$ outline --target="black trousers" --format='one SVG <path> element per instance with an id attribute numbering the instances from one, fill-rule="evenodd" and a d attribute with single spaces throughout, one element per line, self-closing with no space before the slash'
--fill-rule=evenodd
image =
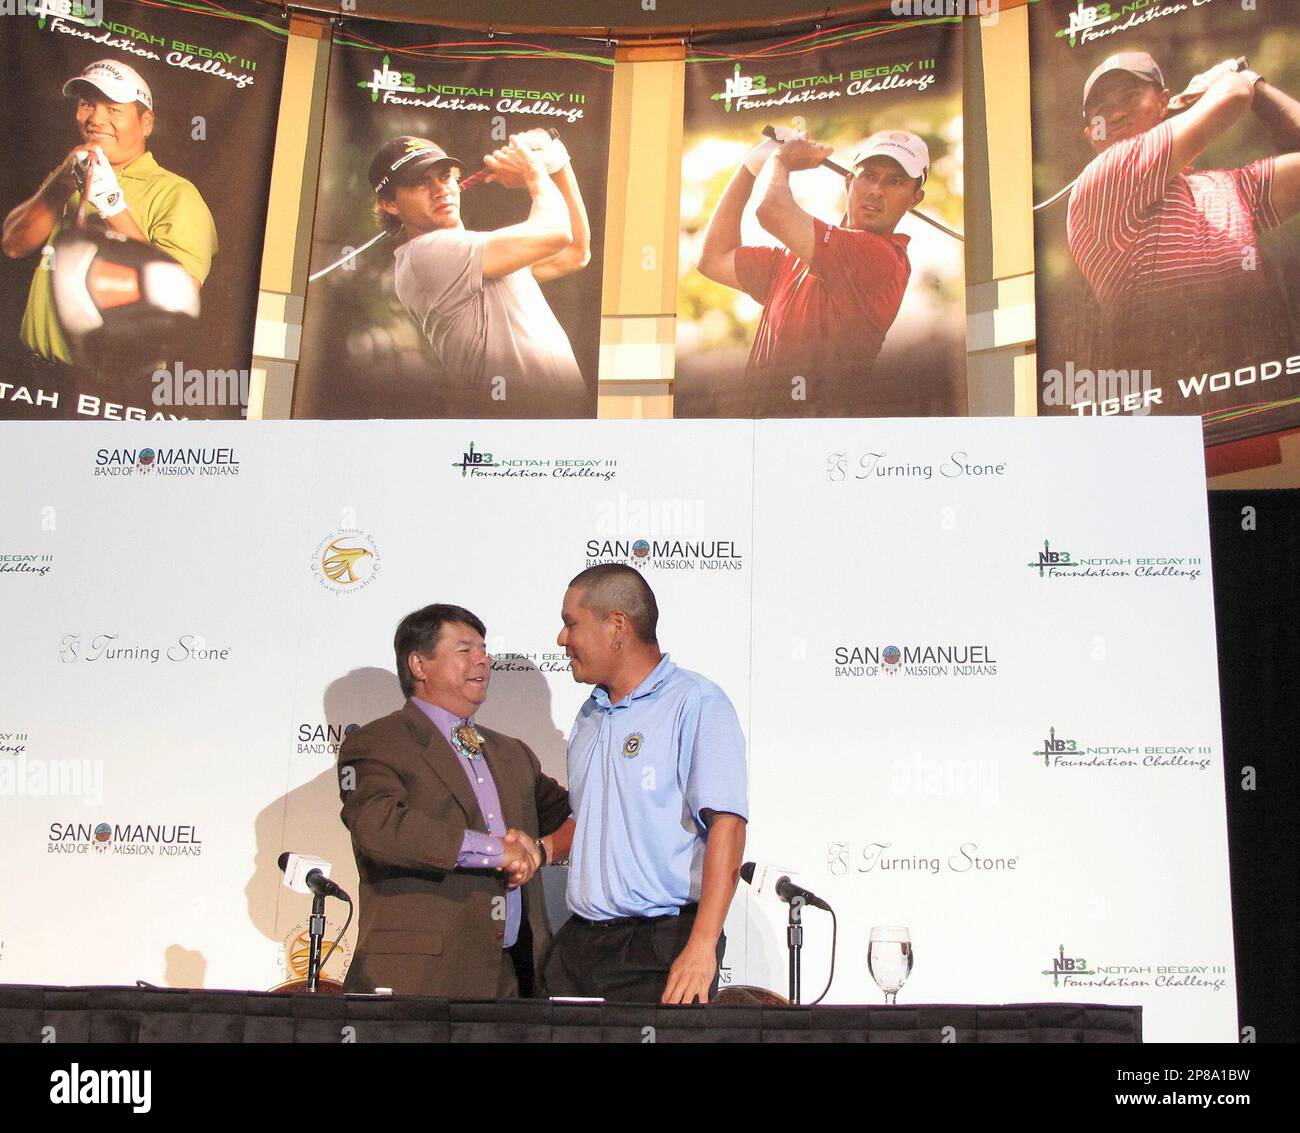
<path id="1" fill-rule="evenodd" d="M 657 1003 L 662 996 L 671 966 L 688 941 L 698 909 L 693 905 L 685 907 L 679 915 L 650 918 L 627 917 L 609 921 L 590 921 L 574 916 L 560 928 L 544 961 L 541 974 L 541 993 L 545 996 L 600 997 L 612 1001 Z M 720 932 L 717 944 L 717 963 L 720 968 L 725 946 L 725 934 Z M 710 1002 L 715 998 L 719 982 L 716 970 L 709 991 Z"/>

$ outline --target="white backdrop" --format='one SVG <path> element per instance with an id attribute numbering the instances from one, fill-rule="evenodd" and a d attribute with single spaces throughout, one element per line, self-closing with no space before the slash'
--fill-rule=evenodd
<path id="1" fill-rule="evenodd" d="M 839 961 L 829 1002 L 880 1002 L 864 961 L 872 924 L 908 925 L 917 962 L 900 1002 L 1078 1001 L 1144 1004 L 1148 1039 L 1235 1039 L 1235 1004 L 1217 680 L 1202 448 L 1195 420 L 930 420 L 926 421 L 48 424 L 0 425 L 0 807 L 0 851 L 10 868 L 0 933 L 0 981 L 268 988 L 294 975 L 309 903 L 280 886 L 274 860 L 284 848 L 330 858 L 345 889 L 357 881 L 339 811 L 333 754 L 345 730 L 400 706 L 390 639 L 401 615 L 432 600 L 465 604 L 486 620 L 495 676 L 483 722 L 527 739 L 555 777 L 564 779 L 564 739 L 587 689 L 574 684 L 554 642 L 564 584 L 591 561 L 619 558 L 642 567 L 662 606 L 661 641 L 677 662 L 715 679 L 733 699 L 752 746 L 749 857 L 786 867 L 840 911 Z M 741 889 L 728 922 L 727 980 L 785 989 L 784 908 Z M 811 909 L 805 916 L 805 998 L 826 981 L 829 919 Z M 341 977 L 351 943 L 326 971 Z"/>

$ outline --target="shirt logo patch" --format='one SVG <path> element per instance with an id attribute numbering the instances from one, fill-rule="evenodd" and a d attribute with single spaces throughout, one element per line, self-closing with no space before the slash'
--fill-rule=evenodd
<path id="1" fill-rule="evenodd" d="M 625 738 L 622 750 L 622 754 L 629 759 L 635 758 L 639 754 L 643 741 L 643 737 L 641 733 L 632 733 Z"/>

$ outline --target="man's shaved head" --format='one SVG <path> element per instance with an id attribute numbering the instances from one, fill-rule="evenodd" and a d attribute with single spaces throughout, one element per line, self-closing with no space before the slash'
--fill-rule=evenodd
<path id="1" fill-rule="evenodd" d="M 580 605 L 603 617 L 614 612 L 621 612 L 626 615 L 641 642 L 651 645 L 657 644 L 658 609 L 654 594 L 641 573 L 633 567 L 621 564 L 601 564 L 584 570 L 570 581 L 569 587 L 581 593 Z"/>

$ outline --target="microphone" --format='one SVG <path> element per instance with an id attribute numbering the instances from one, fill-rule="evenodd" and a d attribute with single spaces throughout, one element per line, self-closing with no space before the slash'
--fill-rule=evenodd
<path id="1" fill-rule="evenodd" d="M 792 882 L 787 872 L 771 865 L 757 866 L 753 861 L 742 864 L 739 875 L 761 895 L 772 895 L 784 902 L 789 903 L 797 897 L 808 906 L 831 912 L 829 904 L 810 891 Z M 758 880 L 754 881 L 757 870 Z"/>
<path id="2" fill-rule="evenodd" d="M 284 884 L 295 891 L 303 893 L 311 892 L 323 896 L 335 897 L 351 903 L 351 898 L 342 888 L 329 879 L 328 872 L 332 867 L 331 863 L 314 857 L 284 852 L 278 857 L 278 866 L 284 874 Z"/>

